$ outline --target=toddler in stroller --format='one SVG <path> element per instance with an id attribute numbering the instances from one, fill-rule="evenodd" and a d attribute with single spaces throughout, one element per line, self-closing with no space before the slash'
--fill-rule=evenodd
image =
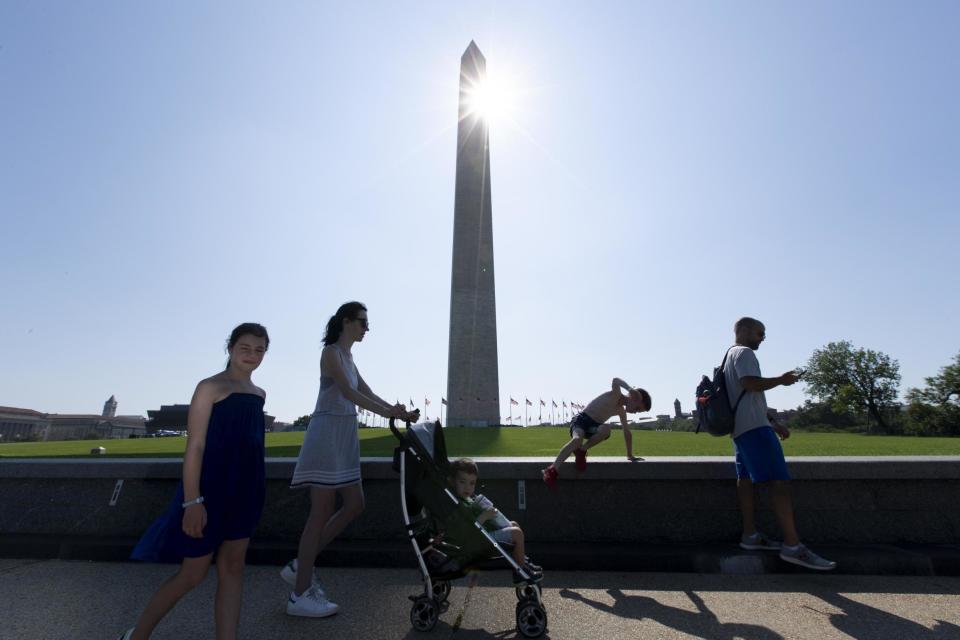
<path id="1" fill-rule="evenodd" d="M 542 568 L 532 563 L 525 553 L 523 532 L 518 523 L 509 520 L 493 506 L 492 502 L 483 495 L 475 495 L 479 471 L 477 464 L 471 458 L 459 458 L 451 463 L 449 469 L 449 481 L 460 501 L 468 507 L 476 522 L 482 525 L 485 530 L 491 532 L 495 541 L 500 545 L 512 545 L 512 557 L 517 564 L 526 569 L 526 573 L 535 578 L 542 577 Z M 514 570 L 514 582 L 518 584 L 525 581 L 519 570 Z"/>
<path id="2" fill-rule="evenodd" d="M 513 568 L 517 599 L 516 620 L 517 631 L 524 637 L 539 637 L 545 632 L 547 623 L 540 585 L 542 571 L 523 556 L 523 549 L 509 554 L 494 535 L 504 522 L 510 525 L 507 533 L 499 534 L 504 541 L 508 532 L 513 541 L 512 524 L 504 518 L 498 527 L 494 522 L 484 526 L 477 517 L 487 522 L 497 519 L 481 496 L 464 495 L 462 500 L 451 490 L 451 478 L 455 477 L 447 457 L 442 427 L 439 422 L 408 425 L 402 434 L 391 418 L 390 429 L 400 442 L 394 453 L 394 467 L 401 475 L 401 502 L 406 529 L 417 557 L 424 584 L 424 593 L 410 597 L 414 602 L 410 615 L 412 625 L 418 631 L 429 631 L 435 626 L 451 590 L 451 581 L 477 570 Z"/>

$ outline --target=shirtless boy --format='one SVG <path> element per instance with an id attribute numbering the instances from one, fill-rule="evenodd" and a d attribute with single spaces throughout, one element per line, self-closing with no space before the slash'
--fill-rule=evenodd
<path id="1" fill-rule="evenodd" d="M 651 399 L 648 392 L 640 388 L 633 388 L 621 379 L 613 378 L 611 385 L 611 390 L 599 395 L 588 404 L 583 411 L 573 417 L 570 427 L 571 438 L 559 452 L 553 464 L 542 470 L 544 481 L 550 489 L 556 489 L 559 477 L 558 466 L 574 452 L 576 460 L 576 469 L 583 472 L 586 468 L 586 452 L 592 447 L 610 437 L 611 425 L 603 424 L 615 415 L 619 416 L 624 436 L 627 456 L 628 460 L 634 460 L 632 445 L 632 435 L 628 427 L 627 414 L 649 411 L 651 407 Z M 621 394 L 621 389 L 626 390 L 628 395 Z"/>

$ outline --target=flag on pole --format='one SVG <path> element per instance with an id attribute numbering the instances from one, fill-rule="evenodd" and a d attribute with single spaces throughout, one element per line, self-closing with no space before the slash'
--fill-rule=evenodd
<path id="1" fill-rule="evenodd" d="M 556 408 L 558 407 L 557 403 L 553 400 L 551 400 L 552 405 L 555 409 Z"/>
<path id="2" fill-rule="evenodd" d="M 425 398 L 425 405 L 428 406 L 431 404 L 430 400 L 427 398 Z"/>
<path id="3" fill-rule="evenodd" d="M 566 401 L 562 401 L 562 406 L 565 408 L 567 408 L 567 405 Z"/>
<path id="4" fill-rule="evenodd" d="M 546 406 L 546 404 L 542 399 L 541 397 L 540 401 L 540 405 L 542 406 Z"/>
<path id="5" fill-rule="evenodd" d="M 526 406 L 533 406 L 533 403 L 527 398 L 525 398 L 525 402 Z"/>
<path id="6" fill-rule="evenodd" d="M 510 405 L 513 406 L 518 406 L 519 404 L 518 402 L 511 397 L 510 398 Z"/>
<path id="7" fill-rule="evenodd" d="M 411 406 L 415 406 L 414 400 L 411 398 L 409 402 Z"/>
<path id="8" fill-rule="evenodd" d="M 447 405 L 448 404 L 446 399 L 442 397 L 441 400 L 441 401 L 443 405 Z"/>

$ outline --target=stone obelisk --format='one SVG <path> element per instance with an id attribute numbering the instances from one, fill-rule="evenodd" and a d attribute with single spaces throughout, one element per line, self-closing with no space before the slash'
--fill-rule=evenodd
<path id="1" fill-rule="evenodd" d="M 491 426 L 500 424 L 498 380 L 498 365 L 488 122 L 471 101 L 486 75 L 486 59 L 472 40 L 461 58 L 452 266 L 447 399 L 447 426 Z"/>

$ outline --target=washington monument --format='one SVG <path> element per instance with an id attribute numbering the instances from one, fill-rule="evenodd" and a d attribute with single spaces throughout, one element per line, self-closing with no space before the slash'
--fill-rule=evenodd
<path id="1" fill-rule="evenodd" d="M 500 424 L 496 317 L 488 122 L 479 106 L 483 84 L 486 77 L 486 60 L 472 40 L 461 58 L 453 241 L 447 399 L 448 405 L 447 424 L 451 426 L 484 426 Z"/>

